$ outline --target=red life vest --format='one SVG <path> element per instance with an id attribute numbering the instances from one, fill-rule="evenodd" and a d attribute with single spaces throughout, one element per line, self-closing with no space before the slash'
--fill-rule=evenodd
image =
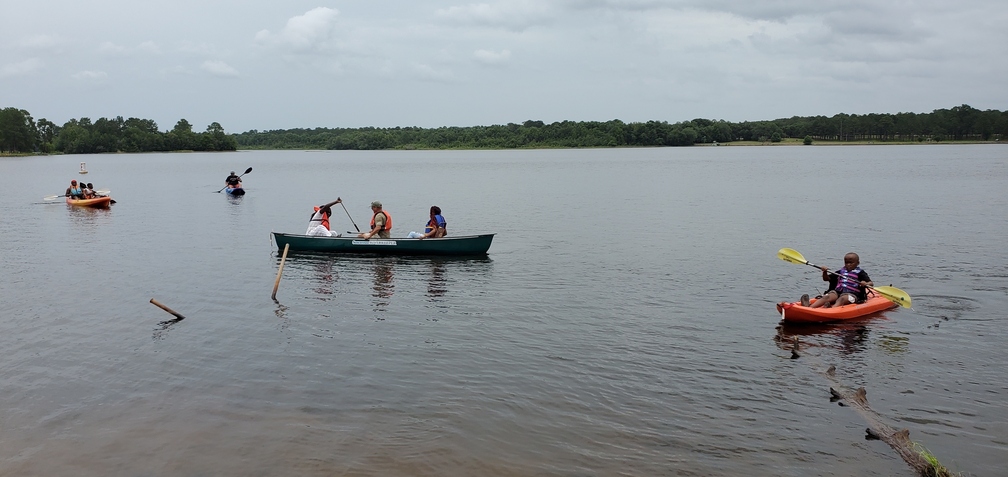
<path id="1" fill-rule="evenodd" d="M 327 230 L 330 230 L 329 215 L 324 212 L 320 215 L 322 215 L 321 225 Z M 318 212 L 321 208 L 317 206 L 314 207 L 315 212 Z"/>
<path id="2" fill-rule="evenodd" d="M 375 226 L 375 218 L 379 213 L 384 214 L 386 218 L 383 230 L 386 231 L 391 231 L 392 227 L 392 219 L 390 215 L 385 209 L 374 214 L 370 222 L 371 229 L 373 230 Z"/>

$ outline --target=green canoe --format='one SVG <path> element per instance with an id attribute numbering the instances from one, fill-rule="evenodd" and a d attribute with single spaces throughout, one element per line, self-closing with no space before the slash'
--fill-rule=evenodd
<path id="1" fill-rule="evenodd" d="M 348 254 L 413 255 L 469 256 L 478 255 L 486 255 L 495 233 L 464 236 L 454 236 L 432 239 L 420 239 L 398 238 L 365 240 L 354 237 L 332 237 L 310 236 L 272 232 L 274 239 L 281 252 L 288 243 L 291 251 L 303 251 Z"/>

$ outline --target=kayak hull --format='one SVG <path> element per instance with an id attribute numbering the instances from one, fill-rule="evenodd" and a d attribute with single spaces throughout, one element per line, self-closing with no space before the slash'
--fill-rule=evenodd
<path id="1" fill-rule="evenodd" d="M 239 196 L 241 196 L 245 194 L 245 193 L 244 189 L 239 187 L 240 188 L 226 188 L 225 191 L 226 191 L 228 195 Z"/>
<path id="2" fill-rule="evenodd" d="M 81 207 L 102 208 L 109 208 L 111 201 L 111 197 L 98 197 L 90 199 L 74 199 L 67 196 L 66 201 L 68 205 Z"/>
<path id="3" fill-rule="evenodd" d="M 298 235 L 272 232 L 279 250 L 283 250 L 287 244 L 291 251 L 318 252 L 340 254 L 414 255 L 469 256 L 486 255 L 495 234 L 488 234 L 464 236 L 456 236 L 432 239 L 419 239 L 399 238 L 363 240 L 355 237 L 329 237 Z"/>
<path id="4" fill-rule="evenodd" d="M 897 307 L 897 304 L 879 295 L 870 295 L 864 303 L 847 305 L 829 308 L 812 308 L 803 306 L 798 302 L 781 302 L 776 305 L 777 310 L 782 316 L 783 321 L 791 323 L 824 323 L 845 321 L 864 317 L 876 313 Z"/>

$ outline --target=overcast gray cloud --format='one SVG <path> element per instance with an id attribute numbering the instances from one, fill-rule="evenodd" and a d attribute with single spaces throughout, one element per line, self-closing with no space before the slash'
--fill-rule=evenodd
<path id="1" fill-rule="evenodd" d="M 154 119 L 164 131 L 183 118 L 201 129 L 215 120 L 231 132 L 302 127 L 420 126 L 425 127 L 501 124 L 534 119 L 549 122 L 567 120 L 680 121 L 701 118 L 741 121 L 805 115 L 909 111 L 923 112 L 965 104 L 982 109 L 1008 109 L 1008 92 L 1003 86 L 1008 73 L 1008 12 L 995 0 L 929 1 L 685 0 L 526 0 L 467 2 L 247 0 L 149 2 L 53 0 L 39 3 L 0 0 L 5 25 L 0 31 L 0 107 L 13 106 L 60 124 L 72 118 L 121 116 Z"/>

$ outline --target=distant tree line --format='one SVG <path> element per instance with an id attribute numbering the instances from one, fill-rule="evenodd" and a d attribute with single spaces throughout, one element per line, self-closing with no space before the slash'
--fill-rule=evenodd
<path id="1" fill-rule="evenodd" d="M 218 122 L 211 123 L 203 133 L 194 133 L 190 124 L 182 118 L 171 131 L 159 132 L 154 121 L 131 118 L 100 119 L 92 123 L 88 118 L 74 119 L 59 127 L 44 118 L 35 122 L 27 111 L 10 108 L 0 110 L 0 151 L 12 152 L 71 153 L 130 152 L 187 150 L 204 151 L 232 151 L 238 149 L 323 149 L 346 150 L 413 149 L 491 149 L 670 146 L 681 146 L 739 141 L 779 142 L 784 138 L 804 138 L 806 145 L 816 141 L 876 141 L 880 142 L 1000 141 L 1008 136 L 1008 113 L 995 110 L 981 111 L 964 104 L 950 109 L 939 109 L 929 113 L 910 113 L 795 117 L 764 121 L 734 123 L 721 120 L 698 119 L 675 123 L 656 121 L 625 123 L 619 120 L 578 122 L 565 121 L 546 124 L 542 121 L 530 120 L 520 124 L 462 127 L 328 128 L 251 131 L 238 134 L 226 134 Z"/>
<path id="2" fill-rule="evenodd" d="M 338 150 L 417 149 L 475 149 L 682 146 L 706 143 L 741 141 L 779 142 L 784 138 L 804 138 L 807 144 L 814 140 L 831 141 L 993 141 L 1008 137 L 1008 113 L 995 110 L 980 111 L 967 105 L 922 114 L 910 113 L 796 117 L 766 121 L 733 123 L 721 120 L 698 119 L 675 123 L 652 121 L 641 123 L 625 123 L 619 120 L 603 122 L 581 122 L 565 121 L 548 124 L 532 120 L 519 124 L 485 126 L 425 128 L 411 127 L 381 128 L 328 128 L 250 131 L 234 135 L 240 149 L 333 149 Z"/>
<path id="3" fill-rule="evenodd" d="M 60 126 L 44 118 L 34 121 L 28 111 L 8 107 L 0 111 L 0 152 L 27 153 L 58 153 L 75 154 L 121 152 L 156 152 L 185 150 L 202 151 L 233 151 L 237 149 L 235 137 L 227 134 L 219 123 L 213 121 L 202 134 L 194 132 L 190 123 L 184 119 L 179 120 L 171 131 L 161 132 L 153 120 L 132 118 L 124 119 L 120 116 L 113 119 L 101 118 L 93 122 L 88 118 L 73 119 Z"/>

